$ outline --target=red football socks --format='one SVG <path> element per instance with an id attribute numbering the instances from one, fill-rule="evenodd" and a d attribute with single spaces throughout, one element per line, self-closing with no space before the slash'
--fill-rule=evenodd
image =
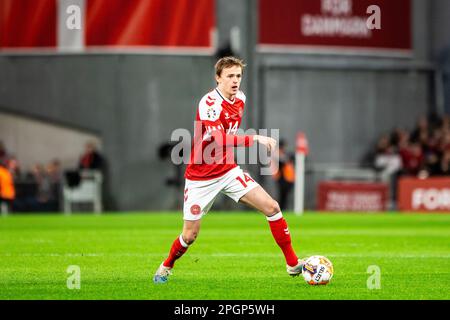
<path id="1" fill-rule="evenodd" d="M 283 217 L 281 211 L 273 216 L 267 217 L 270 227 L 273 236 L 276 242 L 282 250 L 286 260 L 286 263 L 290 266 L 294 266 L 298 264 L 298 258 L 295 253 L 292 247 L 290 233 L 286 222 Z"/>
<path id="2" fill-rule="evenodd" d="M 175 261 L 179 258 L 187 251 L 188 247 L 188 245 L 183 241 L 181 234 L 180 236 L 176 238 L 171 247 L 168 258 L 163 262 L 164 266 L 172 268 L 174 265 Z"/>

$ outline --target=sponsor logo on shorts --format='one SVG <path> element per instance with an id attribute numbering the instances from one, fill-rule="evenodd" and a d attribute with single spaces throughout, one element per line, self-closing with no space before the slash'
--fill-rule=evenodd
<path id="1" fill-rule="evenodd" d="M 201 210 L 200 206 L 196 204 L 195 204 L 191 206 L 190 211 L 193 215 L 196 215 L 200 214 Z"/>

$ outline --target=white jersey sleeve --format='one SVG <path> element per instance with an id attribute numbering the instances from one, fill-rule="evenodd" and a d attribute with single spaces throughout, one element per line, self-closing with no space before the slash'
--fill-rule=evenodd
<path id="1" fill-rule="evenodd" d="M 201 100 L 198 107 L 199 116 L 200 120 L 204 121 L 215 122 L 220 118 L 220 115 L 222 111 L 221 102 L 214 94 L 210 93 L 206 95 L 201 99 Z"/>

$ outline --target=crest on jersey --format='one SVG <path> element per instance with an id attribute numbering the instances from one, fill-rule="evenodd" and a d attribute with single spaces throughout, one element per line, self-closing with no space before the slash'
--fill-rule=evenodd
<path id="1" fill-rule="evenodd" d="M 217 116 L 217 111 L 212 107 L 210 108 L 208 108 L 206 112 L 208 119 L 215 119 Z"/>

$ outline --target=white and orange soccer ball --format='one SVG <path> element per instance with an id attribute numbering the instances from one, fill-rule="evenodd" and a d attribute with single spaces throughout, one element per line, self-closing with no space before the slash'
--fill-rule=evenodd
<path id="1" fill-rule="evenodd" d="M 311 285 L 323 285 L 328 284 L 333 276 L 334 271 L 333 266 L 331 262 L 328 258 L 318 255 L 307 258 L 303 266 L 302 274 L 306 282 Z"/>

